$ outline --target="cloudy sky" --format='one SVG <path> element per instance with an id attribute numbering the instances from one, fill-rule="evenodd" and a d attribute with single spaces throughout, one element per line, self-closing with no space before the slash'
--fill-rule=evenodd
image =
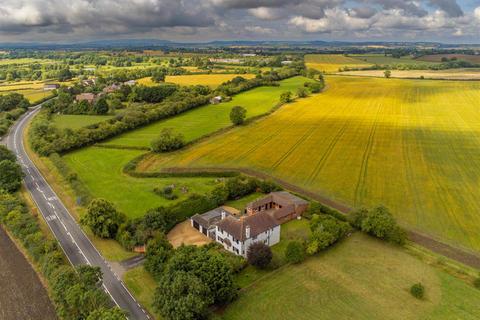
<path id="1" fill-rule="evenodd" d="M 480 43 L 480 0 L 253 0 L 0 0 L 0 42 L 13 41 L 46 41 L 67 42 L 97 39 L 134 38 L 153 38 L 180 41 L 200 41 L 233 39 L 252 40 L 361 40 L 439 41 L 457 43 Z"/>

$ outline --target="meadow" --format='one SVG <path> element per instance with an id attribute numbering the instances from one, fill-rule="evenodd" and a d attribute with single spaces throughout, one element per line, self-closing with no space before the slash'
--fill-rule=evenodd
<path id="1" fill-rule="evenodd" d="M 215 186 L 214 178 L 148 178 L 142 179 L 130 177 L 122 172 L 123 168 L 129 161 L 143 153 L 143 151 L 133 150 L 124 150 L 89 147 L 65 155 L 64 159 L 69 167 L 76 173 L 93 196 L 110 200 L 122 212 L 131 218 L 143 216 L 148 209 L 164 205 L 170 205 L 182 200 L 194 192 L 202 194 L 212 190 Z M 175 200 L 167 200 L 153 192 L 153 188 L 158 187 L 163 187 L 168 185 L 176 185 L 175 192 L 179 197 Z M 182 187 L 186 187 L 189 191 L 184 194 L 178 190 Z"/>
<path id="2" fill-rule="evenodd" d="M 472 63 L 476 63 L 480 64 L 480 56 L 478 55 L 457 54 L 434 54 L 432 55 L 426 55 L 418 58 L 418 60 L 422 61 L 437 62 L 441 62 L 442 58 L 453 59 L 451 58 L 456 58 L 459 60 L 467 61 Z"/>
<path id="3" fill-rule="evenodd" d="M 405 56 L 397 58 L 390 56 L 386 56 L 383 54 L 354 54 L 348 56 L 350 57 L 359 60 L 363 61 L 370 64 L 387 65 L 427 65 L 438 64 L 434 61 L 420 61 L 413 58 L 409 56 Z"/>
<path id="4" fill-rule="evenodd" d="M 108 115 L 74 115 L 62 114 L 60 115 L 53 115 L 53 121 L 55 126 L 61 129 L 73 129 L 73 130 L 88 126 L 94 124 L 107 120 L 114 116 Z"/>
<path id="5" fill-rule="evenodd" d="M 136 146 L 149 147 L 152 140 L 158 136 L 163 128 L 174 128 L 176 132 L 181 132 L 187 141 L 191 141 L 218 130 L 231 125 L 229 115 L 232 107 L 238 105 L 244 107 L 247 111 L 247 118 L 257 116 L 265 113 L 271 110 L 279 100 L 281 93 L 288 91 L 294 92 L 306 82 L 311 80 L 304 77 L 294 77 L 280 82 L 280 86 L 262 87 L 256 88 L 239 94 L 234 96 L 231 101 L 215 105 L 208 105 L 197 108 L 166 120 L 157 122 L 147 126 L 118 136 L 104 143 L 107 145 L 113 145 Z"/>
<path id="6" fill-rule="evenodd" d="M 411 80 L 327 76 L 327 91 L 282 107 L 270 116 L 245 127 L 240 127 L 170 155 L 151 155 L 140 164 L 139 170 L 156 171 L 166 167 L 248 168 L 259 171 L 354 207 L 383 204 L 390 208 L 394 215 L 407 227 L 439 237 L 454 244 L 476 250 L 480 250 L 480 209 L 478 184 L 480 180 L 480 115 L 478 111 L 480 96 L 480 82 Z"/>
<path id="7" fill-rule="evenodd" d="M 362 234 L 357 233 L 331 249 L 317 256 L 311 257 L 299 265 L 286 265 L 258 279 L 250 285 L 243 288 L 238 299 L 226 308 L 221 319 L 257 319 L 260 313 L 264 319 L 402 319 L 479 319 L 480 310 L 477 306 L 480 296 L 480 291 L 457 279 L 424 263 L 399 248 L 390 246 Z M 409 294 L 409 287 L 416 282 L 422 282 L 426 289 L 426 297 L 422 300 L 417 300 Z"/>
<path id="8" fill-rule="evenodd" d="M 373 64 L 355 58 L 339 54 L 309 54 L 305 56 L 305 61 L 307 68 L 311 68 L 327 73 L 338 72 L 340 69 L 345 67 L 358 68 L 368 67 Z"/>

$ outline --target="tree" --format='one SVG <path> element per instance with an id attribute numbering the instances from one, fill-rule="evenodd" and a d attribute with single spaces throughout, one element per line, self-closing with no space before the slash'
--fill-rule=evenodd
<path id="1" fill-rule="evenodd" d="M 73 77 L 73 75 L 71 71 L 67 68 L 59 71 L 58 76 L 58 80 L 62 82 L 69 80 Z"/>
<path id="2" fill-rule="evenodd" d="M 406 241 L 406 235 L 404 231 L 397 224 L 395 220 L 389 211 L 386 207 L 381 206 L 370 210 L 369 210 L 366 216 L 363 220 L 361 224 L 361 230 L 381 239 L 384 239 L 390 242 L 401 245 Z"/>
<path id="3" fill-rule="evenodd" d="M 273 255 L 270 247 L 262 242 L 256 242 L 249 246 L 247 253 L 247 261 L 252 265 L 262 269 L 268 266 L 272 259 Z"/>
<path id="4" fill-rule="evenodd" d="M 4 146 L 0 145 L 0 161 L 7 160 L 12 161 L 10 162 L 15 162 L 16 160 L 16 158 L 14 154 L 8 149 Z"/>
<path id="5" fill-rule="evenodd" d="M 121 309 L 117 307 L 113 307 L 115 308 L 101 308 L 96 310 L 89 314 L 86 320 L 125 320 L 126 318 L 126 313 Z"/>
<path id="6" fill-rule="evenodd" d="M 303 244 L 299 241 L 294 240 L 289 242 L 286 249 L 285 254 L 286 261 L 292 263 L 296 264 L 301 262 L 305 260 L 305 248 Z"/>
<path id="7" fill-rule="evenodd" d="M 422 299 L 424 296 L 425 290 L 424 286 L 420 283 L 415 283 L 417 284 L 412 285 L 410 289 L 410 293 L 413 294 L 411 295 L 418 299 Z"/>
<path id="8" fill-rule="evenodd" d="M 168 260 L 173 254 L 173 248 L 164 235 L 160 234 L 155 238 L 149 241 L 146 248 L 146 259 L 144 265 L 145 269 L 153 275 L 156 279 L 160 279 L 163 274 Z"/>
<path id="9" fill-rule="evenodd" d="M 109 107 L 107 101 L 105 97 L 100 97 L 95 103 L 93 107 L 95 114 L 99 114 L 100 115 L 108 113 L 109 109 Z"/>
<path id="10" fill-rule="evenodd" d="M 93 199 L 90 203 L 87 209 L 87 213 L 81 218 L 81 223 L 87 226 L 91 229 L 94 234 L 102 238 L 114 238 L 116 235 L 119 227 L 121 223 L 125 220 L 124 216 L 117 211 L 113 205 L 113 204 L 103 199 Z"/>
<path id="11" fill-rule="evenodd" d="M 247 110 L 244 108 L 240 106 L 236 106 L 232 108 L 230 114 L 230 118 L 231 122 L 235 125 L 239 125 L 243 124 L 246 118 L 246 116 Z"/>
<path id="12" fill-rule="evenodd" d="M 284 103 L 288 103 L 292 101 L 292 93 L 289 91 L 282 93 L 280 97 L 280 102 L 284 104 Z"/>
<path id="13" fill-rule="evenodd" d="M 475 288 L 480 289 L 480 277 L 476 278 L 473 282 L 473 284 Z"/>
<path id="14" fill-rule="evenodd" d="M 16 191 L 20 188 L 21 184 L 24 174 L 21 169 L 20 165 L 10 160 L 4 160 L 0 162 L 0 190 L 2 189 L 8 192 L 12 193 Z"/>
<path id="15" fill-rule="evenodd" d="M 302 87 L 301 87 L 297 89 L 297 96 L 300 98 L 304 98 L 308 96 L 308 93 L 306 89 Z"/>
<path id="16" fill-rule="evenodd" d="M 157 152 L 164 152 L 173 151 L 181 148 L 185 145 L 184 136 L 180 133 L 176 133 L 170 128 L 164 128 L 161 133 L 160 136 L 152 141 L 151 146 L 152 151 Z"/>
<path id="17" fill-rule="evenodd" d="M 210 291 L 206 285 L 197 277 L 190 273 L 182 271 L 172 273 L 168 273 L 163 276 L 155 293 L 153 304 L 154 308 L 167 319 L 174 320 L 188 320 L 203 319 L 207 317 L 208 306 L 214 302 L 210 297 Z"/>
<path id="18" fill-rule="evenodd" d="M 152 80 L 153 81 L 157 83 L 162 82 L 164 82 L 166 77 L 165 74 L 165 72 L 161 71 L 157 71 L 151 76 Z"/>
<path id="19" fill-rule="evenodd" d="M 387 77 L 387 79 L 391 77 L 391 71 L 390 70 L 386 70 L 385 72 L 384 70 L 384 75 L 386 79 Z"/>

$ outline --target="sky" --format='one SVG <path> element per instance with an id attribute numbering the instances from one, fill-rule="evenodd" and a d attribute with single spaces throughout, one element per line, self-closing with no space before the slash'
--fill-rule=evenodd
<path id="1" fill-rule="evenodd" d="M 480 43 L 480 0 L 48 0 L 47 0 L 0 0 L 0 42 L 38 41 L 43 42 L 78 42 L 99 39 L 163 39 L 182 42 L 195 42 L 217 40 L 309 40 L 380 41 L 436 41 L 448 43 Z"/>

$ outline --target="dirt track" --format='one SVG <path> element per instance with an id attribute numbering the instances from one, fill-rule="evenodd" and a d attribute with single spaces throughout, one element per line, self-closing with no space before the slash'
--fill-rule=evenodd
<path id="1" fill-rule="evenodd" d="M 220 172 L 237 171 L 244 174 L 264 179 L 268 179 L 273 181 L 280 185 L 284 188 L 295 193 L 306 196 L 332 208 L 336 209 L 342 213 L 347 214 L 353 209 L 345 204 L 339 202 L 320 194 L 309 191 L 280 179 L 268 175 L 263 173 L 248 169 L 240 168 L 167 168 L 168 172 Z M 437 240 L 427 235 L 419 233 L 414 231 L 408 230 L 408 235 L 410 240 L 422 246 L 431 251 L 474 268 L 480 269 L 480 256 L 478 255 L 444 243 Z"/>
<path id="2" fill-rule="evenodd" d="M 0 299 L 0 319 L 5 320 L 16 320 L 20 319 L 25 320 L 36 320 L 40 319 L 44 320 L 57 319 L 54 308 L 49 298 L 46 290 L 32 267 L 15 245 L 3 229 L 0 226 L 0 286 L 1 290 Z"/>

